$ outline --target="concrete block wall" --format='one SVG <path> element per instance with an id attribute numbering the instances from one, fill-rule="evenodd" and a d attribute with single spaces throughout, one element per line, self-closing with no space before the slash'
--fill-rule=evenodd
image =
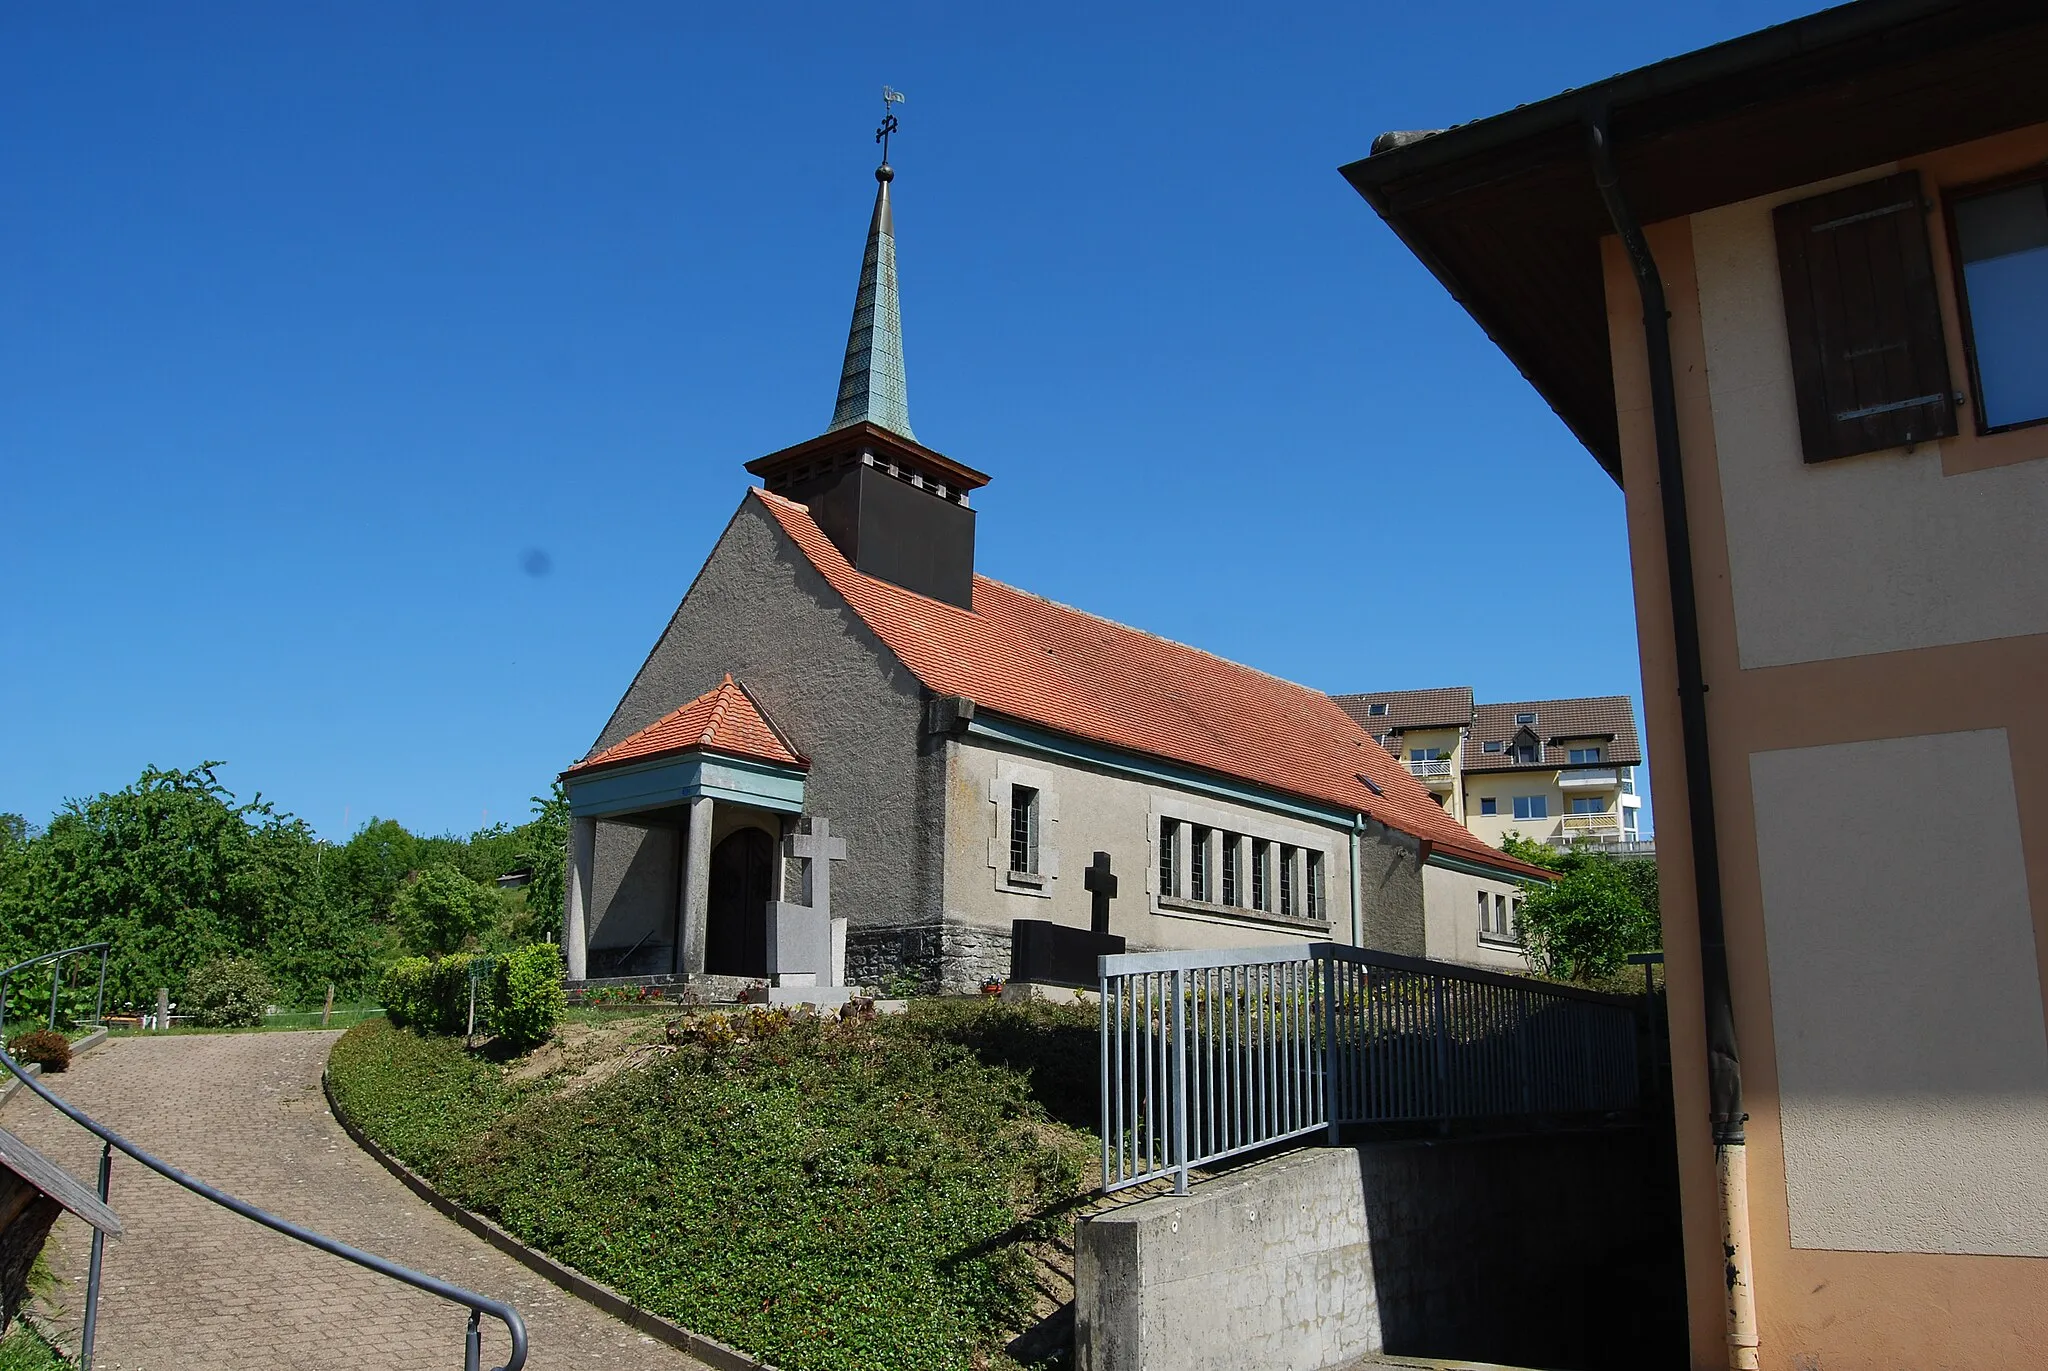
<path id="1" fill-rule="evenodd" d="M 1317 1371 L 1381 1349 L 1368 1214 L 1357 1151 L 1349 1149 L 1306 1149 L 1203 1183 L 1186 1196 L 1161 1196 L 1103 1214 L 1081 1224 L 1077 1232 L 1076 1371 Z"/>

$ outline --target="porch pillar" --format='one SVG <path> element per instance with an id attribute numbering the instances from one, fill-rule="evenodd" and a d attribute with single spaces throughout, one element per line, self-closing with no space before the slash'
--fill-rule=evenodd
<path id="1" fill-rule="evenodd" d="M 707 795 L 688 800 L 688 817 L 683 846 L 684 869 L 680 900 L 676 971 L 688 979 L 700 979 L 704 974 L 709 891 L 709 867 L 714 801 Z"/>
<path id="2" fill-rule="evenodd" d="M 563 938 L 562 939 L 567 979 L 579 982 L 586 978 L 588 935 L 587 903 L 593 880 L 596 824 L 595 818 L 572 818 L 566 878 Z"/>

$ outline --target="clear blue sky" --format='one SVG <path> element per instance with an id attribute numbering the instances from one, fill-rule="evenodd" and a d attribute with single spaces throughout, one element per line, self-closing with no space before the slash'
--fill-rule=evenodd
<path id="1" fill-rule="evenodd" d="M 143 767 L 225 759 L 231 786 L 270 797 L 337 839 L 375 813 L 430 832 L 511 818 L 592 740 L 749 483 L 741 463 L 819 432 L 830 415 L 872 188 L 879 87 L 906 89 L 895 193 L 911 411 L 920 439 L 994 476 L 979 500 L 979 569 L 1030 590 L 1333 691 L 1472 682 L 1483 699 L 1640 691 L 1619 491 L 1336 172 L 1380 131 L 1460 122 L 1794 16 L 1796 3 L 1086 6 L 356 3 L 16 4 L 0 8 L 0 576 L 0 806 L 42 822 L 66 798 L 124 785 Z"/>

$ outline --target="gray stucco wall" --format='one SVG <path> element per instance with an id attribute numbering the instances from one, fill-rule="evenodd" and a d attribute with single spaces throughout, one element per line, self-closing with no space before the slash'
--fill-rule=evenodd
<path id="1" fill-rule="evenodd" d="M 1361 838 L 1359 858 L 1360 903 L 1363 914 L 1363 946 L 1379 950 L 1418 957 L 1429 956 L 1426 931 L 1424 882 L 1417 844 L 1411 839 L 1387 835 L 1376 826 Z"/>
<path id="2" fill-rule="evenodd" d="M 756 499 L 746 498 L 590 751 L 606 748 L 718 684 L 729 670 L 813 764 L 806 794 L 807 812 L 827 817 L 847 843 L 848 856 L 833 871 L 833 911 L 860 926 L 937 924 L 939 903 L 940 794 L 944 777 L 942 748 L 921 735 L 923 687 L 840 599 Z M 664 971 L 673 939 L 676 842 L 675 833 L 600 822 L 592 898 L 593 973 L 600 949 L 624 949 L 656 929 L 634 965 Z"/>

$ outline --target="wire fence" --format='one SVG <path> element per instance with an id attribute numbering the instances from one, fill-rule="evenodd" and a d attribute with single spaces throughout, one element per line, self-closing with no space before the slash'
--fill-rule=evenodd
<path id="1" fill-rule="evenodd" d="M 1112 1191 L 1170 1175 L 1184 1193 L 1189 1169 L 1320 1132 L 1334 1140 L 1343 1127 L 1621 1113 L 1638 1108 L 1637 1007 L 1627 999 L 1477 969 L 1324 943 L 1283 948 L 1106 956 L 1099 963 L 1104 1189 Z"/>

